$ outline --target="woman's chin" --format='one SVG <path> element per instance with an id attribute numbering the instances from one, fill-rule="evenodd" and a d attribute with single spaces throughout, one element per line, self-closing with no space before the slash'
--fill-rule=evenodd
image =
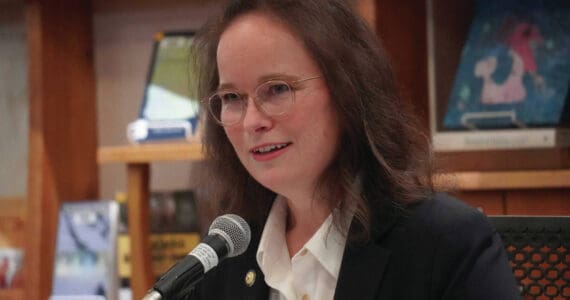
<path id="1" fill-rule="evenodd" d="M 288 177 L 282 175 L 274 174 L 266 174 L 269 172 L 265 172 L 265 174 L 261 174 L 258 176 L 254 176 L 257 182 L 258 182 L 263 186 L 268 189 L 278 194 L 282 194 L 282 191 L 287 189 L 287 187 L 291 185 L 292 179 L 287 179 Z"/>

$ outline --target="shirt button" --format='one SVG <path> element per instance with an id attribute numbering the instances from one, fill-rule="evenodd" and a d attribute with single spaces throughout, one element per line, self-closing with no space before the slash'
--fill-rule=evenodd
<path id="1" fill-rule="evenodd" d="M 305 256 L 307 254 L 308 250 L 305 248 L 301 250 L 300 254 L 301 256 Z M 302 299 L 305 300 L 305 298 Z"/>
<path id="2" fill-rule="evenodd" d="M 306 294 L 305 293 L 302 297 L 302 300 L 310 300 L 310 297 Z"/>

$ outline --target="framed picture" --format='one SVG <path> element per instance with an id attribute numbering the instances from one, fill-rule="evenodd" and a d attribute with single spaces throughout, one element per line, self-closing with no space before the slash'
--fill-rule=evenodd
<path id="1" fill-rule="evenodd" d="M 191 47 L 194 34 L 190 32 L 160 32 L 155 35 L 151 60 L 140 111 L 138 119 L 130 124 L 127 133 L 130 141 L 135 143 L 158 140 L 170 139 L 195 140 L 198 132 L 200 103 L 196 95 L 196 82 L 193 71 L 193 59 L 191 53 Z"/>
<path id="2" fill-rule="evenodd" d="M 443 124 L 445 130 L 475 130 L 561 127 L 568 121 L 570 106 L 569 96 L 570 74 L 570 2 L 565 0 L 508 0 L 502 1 L 480 0 L 463 49 Z"/>

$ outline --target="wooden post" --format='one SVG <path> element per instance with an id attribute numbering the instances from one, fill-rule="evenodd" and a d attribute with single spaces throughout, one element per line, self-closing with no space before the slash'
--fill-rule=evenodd
<path id="1" fill-rule="evenodd" d="M 24 262 L 25 278 L 25 299 L 38 300 L 47 300 L 51 292 L 57 220 L 60 201 L 72 200 L 93 199 L 98 198 L 98 171 L 96 161 L 96 120 L 94 74 L 92 48 L 92 27 L 90 2 L 86 0 L 28 0 L 26 7 L 28 34 L 30 114 L 29 151 L 29 164 L 27 240 Z"/>
<path id="2" fill-rule="evenodd" d="M 148 190 L 149 178 L 149 163 L 132 163 L 127 165 L 128 210 L 129 230 L 131 249 L 130 254 L 131 260 L 131 287 L 133 295 L 133 299 L 142 299 L 146 292 L 152 285 L 154 281 L 150 260 L 151 257 L 149 231 L 150 231 L 149 212 L 149 194 Z"/>

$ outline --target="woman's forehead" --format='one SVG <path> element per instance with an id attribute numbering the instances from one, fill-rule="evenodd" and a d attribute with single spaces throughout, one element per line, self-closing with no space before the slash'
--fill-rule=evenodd
<path id="1" fill-rule="evenodd" d="M 296 50 L 295 48 L 303 47 L 301 41 L 294 37 L 292 32 L 280 22 L 276 21 L 276 18 L 271 16 L 266 13 L 255 12 L 243 15 L 234 20 L 226 29 L 221 36 L 217 51 L 218 59 L 223 59 L 230 56 L 230 59 L 236 59 L 232 56 L 239 56 L 236 58 L 243 58 L 243 56 L 265 56 L 282 55 L 290 52 Z"/>
<path id="2" fill-rule="evenodd" d="M 217 59 L 220 76 L 220 81 L 229 80 L 245 76 L 244 72 L 277 73 L 293 74 L 300 73 L 315 73 L 318 69 L 315 62 L 311 58 L 302 40 L 298 37 L 283 23 L 270 14 L 261 12 L 253 12 L 241 16 L 234 20 L 222 34 L 217 51 Z M 256 74 L 261 77 L 266 74 Z"/>

